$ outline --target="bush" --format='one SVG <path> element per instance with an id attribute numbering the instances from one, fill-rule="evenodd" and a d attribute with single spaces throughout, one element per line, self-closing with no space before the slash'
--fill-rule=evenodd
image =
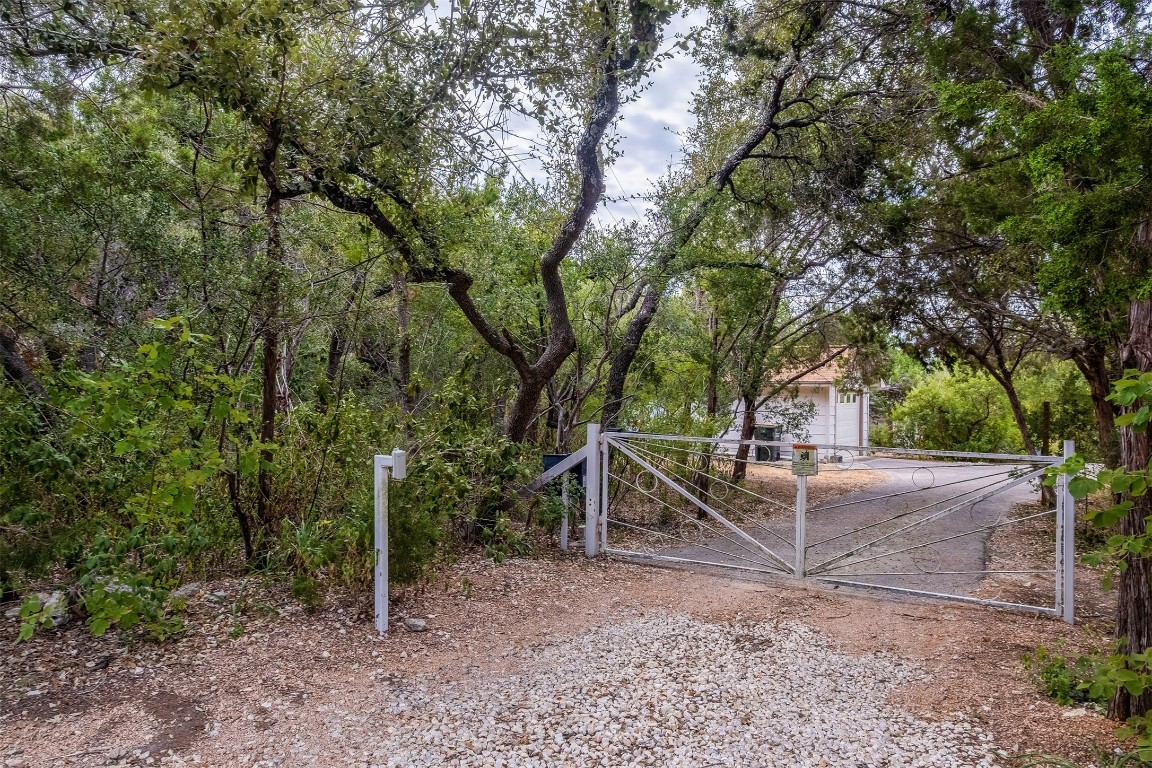
<path id="1" fill-rule="evenodd" d="M 205 338 L 192 333 L 182 318 L 153 322 L 154 339 L 140 346 L 134 359 L 119 362 L 103 373 L 67 373 L 50 381 L 55 415 L 50 430 L 34 420 L 29 408 L 9 396 L 0 401 L 5 432 L 0 437 L 0 523 L 7 531 L 0 549 L 0 571 L 17 586 L 55 571 L 68 580 L 94 634 L 102 634 L 113 625 L 128 629 L 139 626 L 152 637 L 165 638 L 179 626 L 166 603 L 169 591 L 211 546 L 234 532 L 216 482 L 226 462 L 219 446 L 246 433 L 245 381 L 218 373 L 198 355 Z"/>
<path id="2" fill-rule="evenodd" d="M 1024 667 L 1032 673 L 1046 693 L 1062 706 L 1090 704 L 1104 707 L 1107 703 L 1107 696 L 1091 685 L 1101 671 L 1099 660 L 1093 657 L 1079 656 L 1073 659 L 1050 651 L 1044 646 L 1038 646 L 1033 653 L 1025 654 L 1023 658 Z"/>
<path id="3" fill-rule="evenodd" d="M 450 381 L 429 409 L 414 419 L 394 406 L 375 407 L 366 399 L 350 394 L 323 409 L 303 403 L 279 423 L 279 443 L 265 446 L 258 439 L 252 422 L 259 394 L 251 380 L 219 374 L 199 354 L 207 338 L 193 333 L 182 318 L 154 322 L 154 335 L 133 357 L 99 373 L 65 373 L 46 378 L 56 416 L 47 430 L 38 412 L 8 386 L 0 389 L 0 589 L 17 591 L 49 577 L 57 579 L 97 635 L 116 627 L 163 639 L 181 628 L 170 593 L 182 580 L 215 564 L 236 565 L 244 553 L 241 522 L 251 527 L 259 556 L 249 566 L 272 566 L 289 576 L 293 593 L 307 605 L 318 604 L 325 582 L 363 589 L 373 582 L 373 456 L 399 446 L 409 450 L 409 477 L 390 486 L 389 577 L 398 584 L 421 581 L 458 538 L 480 545 L 494 558 L 525 552 L 526 543 L 509 526 L 519 484 L 528 479 L 539 457 L 498 435 L 469 385 Z M 272 520 L 256 520 L 257 477 L 262 467 L 273 474 Z M 23 636 L 47 626 L 42 609 L 29 603 Z"/>

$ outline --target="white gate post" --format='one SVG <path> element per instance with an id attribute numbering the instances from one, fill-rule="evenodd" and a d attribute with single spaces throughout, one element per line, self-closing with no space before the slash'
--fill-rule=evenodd
<path id="1" fill-rule="evenodd" d="M 1055 597 L 1054 606 L 1057 615 L 1063 616 L 1064 594 L 1064 511 L 1065 495 L 1064 491 L 1067 481 L 1067 476 L 1062 472 L 1057 475 L 1055 486 L 1055 524 L 1056 528 L 1055 545 L 1055 574 L 1054 581 Z"/>
<path id="2" fill-rule="evenodd" d="M 600 452 L 599 448 L 600 436 L 600 425 L 589 423 L 587 427 L 587 434 L 585 479 L 585 554 L 590 558 L 598 553 L 598 527 L 601 493 Z"/>
<path id="3" fill-rule="evenodd" d="M 1065 473 L 1063 486 L 1060 490 L 1063 496 L 1062 509 L 1059 510 L 1062 515 L 1063 550 L 1062 555 L 1062 598 L 1063 620 L 1070 624 L 1074 622 L 1075 530 L 1075 500 L 1070 493 L 1069 478 Z M 1063 445 L 1065 462 L 1075 454 L 1075 442 L 1067 439 Z"/>
<path id="4" fill-rule="evenodd" d="M 806 511 L 806 486 L 807 476 L 802 474 L 796 476 L 797 487 L 796 504 L 796 528 L 794 574 L 796 578 L 803 578 L 805 574 L 805 559 L 806 537 L 805 525 Z"/>
<path id="5" fill-rule="evenodd" d="M 389 468 L 393 471 L 396 480 L 402 480 L 406 475 L 406 454 L 402 450 L 394 449 L 391 455 L 375 455 L 374 460 L 374 548 L 375 552 L 374 587 L 375 627 L 382 634 L 388 631 L 388 493 Z"/>

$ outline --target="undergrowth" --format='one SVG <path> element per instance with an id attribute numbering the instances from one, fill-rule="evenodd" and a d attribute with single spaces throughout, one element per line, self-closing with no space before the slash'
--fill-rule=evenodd
<path id="1" fill-rule="evenodd" d="M 1034 652 L 1024 654 L 1022 659 L 1024 667 L 1032 674 L 1047 695 L 1063 706 L 1072 706 L 1088 704 L 1104 707 L 1107 703 L 1107 694 L 1092 685 L 1101 672 L 1101 662 L 1097 657 L 1082 655 L 1072 657 L 1050 650 L 1041 644 Z"/>

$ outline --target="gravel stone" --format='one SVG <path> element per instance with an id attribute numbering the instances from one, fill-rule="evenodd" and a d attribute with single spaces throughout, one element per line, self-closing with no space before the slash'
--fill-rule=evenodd
<path id="1" fill-rule="evenodd" d="M 192 582 L 181 586 L 171 592 L 171 597 L 179 599 L 187 599 L 197 596 L 203 589 L 203 585 L 199 582 Z"/>
<path id="2" fill-rule="evenodd" d="M 71 619 L 71 615 L 68 610 L 68 602 L 67 597 L 60 589 L 49 593 L 37 593 L 42 610 L 46 612 L 46 616 L 51 620 L 51 626 L 58 628 L 68 624 Z"/>
<path id="3" fill-rule="evenodd" d="M 428 628 L 427 622 L 422 619 L 414 617 L 405 617 L 403 620 L 403 624 L 408 631 L 417 632 L 425 632 Z"/>
<path id="4" fill-rule="evenodd" d="M 393 718 L 375 752 L 387 766 L 695 766 L 793 766 L 803 768 L 834 766 L 881 766 L 903 768 L 970 766 L 982 768 L 998 765 L 990 736 L 962 720 L 925 723 L 886 702 L 897 686 L 925 677 L 915 666 L 882 653 L 856 657 L 840 653 L 812 629 L 795 623 L 709 624 L 685 616 L 659 616 L 598 629 L 565 643 L 536 652 L 542 670 L 506 677 L 441 684 L 432 679 L 408 678 L 402 687 L 389 688 L 384 708 Z M 343 714 L 333 711 L 329 721 L 334 729 L 345 727 Z"/>

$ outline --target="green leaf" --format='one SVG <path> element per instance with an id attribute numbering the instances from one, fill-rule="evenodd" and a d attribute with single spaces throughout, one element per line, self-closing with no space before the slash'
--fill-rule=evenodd
<path id="1" fill-rule="evenodd" d="M 1077 476 L 1070 480 L 1068 488 L 1070 494 L 1076 499 L 1084 499 L 1101 488 L 1100 482 L 1094 479 L 1082 476 Z"/>

